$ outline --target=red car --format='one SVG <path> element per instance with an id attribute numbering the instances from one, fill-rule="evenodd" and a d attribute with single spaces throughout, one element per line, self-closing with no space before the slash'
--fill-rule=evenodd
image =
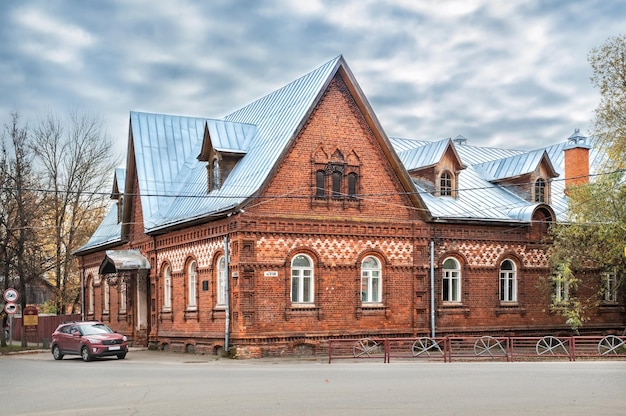
<path id="1" fill-rule="evenodd" d="M 115 356 L 119 359 L 124 359 L 128 351 L 127 341 L 127 337 L 117 333 L 103 323 L 98 321 L 90 321 L 86 322 L 75 322 L 60 324 L 52 334 L 51 351 L 55 360 L 60 360 L 66 355 L 80 355 L 84 362 L 92 359 L 107 356 Z"/>

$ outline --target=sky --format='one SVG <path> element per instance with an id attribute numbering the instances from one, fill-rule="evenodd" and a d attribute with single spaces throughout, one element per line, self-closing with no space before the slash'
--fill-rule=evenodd
<path id="1" fill-rule="evenodd" d="M 186 0 L 182 1 L 126 0 L 0 0 L 0 125 L 7 124 L 13 111 L 19 113 L 22 121 L 31 127 L 51 113 L 61 117 L 73 110 L 100 118 L 121 156 L 126 150 L 130 110 L 218 119 L 285 85 L 342 54 L 388 136 L 434 140 L 463 135 L 470 145 L 532 149 L 564 141 L 577 128 L 587 135 L 600 96 L 590 81 L 591 69 L 587 59 L 591 48 L 600 47 L 610 37 L 626 33 L 626 2 L 617 0 L 457 0 L 303 0 Z"/>

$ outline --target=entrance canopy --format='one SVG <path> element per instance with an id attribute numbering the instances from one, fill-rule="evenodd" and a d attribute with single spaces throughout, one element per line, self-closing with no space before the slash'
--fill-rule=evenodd
<path id="1" fill-rule="evenodd" d="M 150 269 L 150 265 L 148 259 L 142 255 L 139 250 L 107 250 L 106 253 L 105 258 L 101 264 L 99 270 L 99 274 L 108 274 L 117 273 L 123 271 L 148 270 Z"/>

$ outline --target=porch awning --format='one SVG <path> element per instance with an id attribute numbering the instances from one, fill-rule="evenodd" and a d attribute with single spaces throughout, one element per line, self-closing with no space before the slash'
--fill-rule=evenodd
<path id="1" fill-rule="evenodd" d="M 105 258 L 101 264 L 99 270 L 99 274 L 110 274 L 122 271 L 145 270 L 150 270 L 150 264 L 147 258 L 143 256 L 139 250 L 107 250 L 105 254 Z"/>

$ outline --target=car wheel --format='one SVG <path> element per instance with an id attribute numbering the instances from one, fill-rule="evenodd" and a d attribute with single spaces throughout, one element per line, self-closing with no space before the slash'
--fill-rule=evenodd
<path id="1" fill-rule="evenodd" d="M 83 346 L 81 350 L 81 356 L 82 360 L 86 362 L 91 360 L 91 357 L 89 353 L 89 349 L 87 346 Z"/>
<path id="2" fill-rule="evenodd" d="M 61 352 L 60 347 L 59 349 L 58 345 L 54 345 L 52 349 L 52 354 L 55 360 L 61 360 L 64 356 Z"/>
<path id="3" fill-rule="evenodd" d="M 121 360 L 125 359 L 126 355 L 126 353 L 120 353 L 122 354 L 118 354 L 117 357 L 117 358 Z"/>

